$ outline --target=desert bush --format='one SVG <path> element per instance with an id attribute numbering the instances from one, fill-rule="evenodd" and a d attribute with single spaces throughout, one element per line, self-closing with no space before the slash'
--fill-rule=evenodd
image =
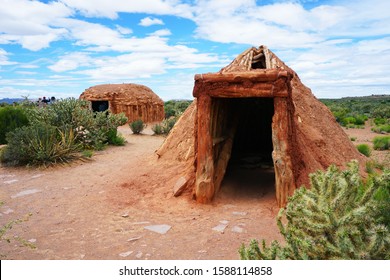
<path id="1" fill-rule="evenodd" d="M 61 162 L 63 163 L 68 161 L 77 157 L 81 147 L 75 143 L 75 137 L 72 130 L 62 131 L 53 126 L 40 124 L 33 124 L 35 125 L 21 127 L 7 134 L 7 140 L 8 144 L 3 151 L 1 157 L 1 161 L 7 165 L 46 165 Z"/>
<path id="2" fill-rule="evenodd" d="M 368 157 L 371 155 L 371 148 L 366 144 L 360 144 L 356 146 L 357 150 L 362 154 Z"/>
<path id="3" fill-rule="evenodd" d="M 382 124 L 384 125 L 375 126 L 371 128 L 372 131 L 378 133 L 390 133 L 390 124 Z"/>
<path id="4" fill-rule="evenodd" d="M 386 169 L 386 164 L 377 160 L 370 160 L 365 162 L 367 163 L 365 164 L 366 168 L 366 172 L 370 174 L 376 174 L 376 173 L 378 170 L 383 171 Z"/>
<path id="5" fill-rule="evenodd" d="M 373 139 L 373 146 L 375 150 L 388 150 L 390 146 L 390 136 L 378 136 Z"/>
<path id="6" fill-rule="evenodd" d="M 177 119 L 176 117 L 172 117 L 168 119 L 165 119 L 162 124 L 163 129 L 164 133 L 165 134 L 169 134 L 169 133 L 175 124 Z"/>
<path id="7" fill-rule="evenodd" d="M 357 137 L 350 137 L 351 142 L 352 141 L 356 141 Z"/>
<path id="8" fill-rule="evenodd" d="M 71 98 L 67 98 L 56 102 L 51 105 L 44 108 L 39 108 L 35 107 L 28 110 L 28 117 L 31 123 L 43 123 L 58 127 L 61 131 L 68 130 L 70 127 L 73 131 L 75 136 L 75 142 L 80 143 L 86 148 L 90 148 L 99 150 L 104 148 L 109 142 L 109 132 L 114 129 L 116 130 L 118 126 L 124 125 L 127 121 L 127 117 L 123 113 L 119 114 L 112 114 L 109 112 L 99 112 L 95 113 L 90 110 L 88 101 Z"/>
<path id="9" fill-rule="evenodd" d="M 6 138 L 6 134 L 11 131 L 12 131 L 17 128 L 23 126 L 28 125 L 28 120 L 25 111 L 22 106 L 6 106 L 0 108 L 0 144 L 5 144 L 7 143 Z"/>
<path id="10" fill-rule="evenodd" d="M 143 131 L 146 126 L 142 120 L 140 119 L 135 121 L 134 121 L 129 124 L 131 131 L 132 129 L 133 134 L 139 134 Z"/>
<path id="11" fill-rule="evenodd" d="M 375 125 L 379 126 L 380 125 L 386 124 L 387 122 L 388 121 L 384 118 L 374 118 L 374 120 L 373 120 L 375 124 Z"/>
<path id="12" fill-rule="evenodd" d="M 91 150 L 85 149 L 87 150 L 83 150 L 82 153 L 82 157 L 86 158 L 90 158 L 92 157 L 94 153 L 93 150 Z"/>
<path id="13" fill-rule="evenodd" d="M 247 248 L 243 244 L 239 251 L 241 259 L 390 259 L 390 232 L 380 220 L 381 215 L 378 209 L 378 201 L 373 196 L 389 182 L 389 173 L 387 172 L 364 183 L 359 174 L 359 164 L 355 161 L 350 163 L 347 170 L 341 171 L 335 166 L 330 166 L 326 172 L 318 171 L 310 175 L 311 189 L 303 187 L 295 191 L 294 195 L 289 198 L 286 209 L 281 209 L 278 216 L 277 221 L 280 232 L 285 240 L 285 246 L 280 245 L 278 241 L 273 241 L 268 247 L 263 239 L 261 247 L 257 240 L 252 240 Z M 287 224 L 283 226 L 282 219 L 284 215 L 287 220 Z"/>
<path id="14" fill-rule="evenodd" d="M 155 133 L 153 134 L 159 135 L 164 134 L 164 132 L 162 124 L 156 124 L 152 126 L 152 131 Z"/>
<path id="15" fill-rule="evenodd" d="M 124 146 L 126 141 L 126 139 L 120 134 L 118 132 L 116 128 L 114 129 L 115 128 L 111 129 L 110 129 L 107 134 L 108 139 L 108 143 L 115 146 Z"/>

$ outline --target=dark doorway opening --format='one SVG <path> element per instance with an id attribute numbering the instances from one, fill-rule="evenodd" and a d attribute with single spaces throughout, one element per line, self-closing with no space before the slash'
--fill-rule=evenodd
<path id="1" fill-rule="evenodd" d="M 236 127 L 234 135 L 230 158 L 223 181 L 221 185 L 221 190 L 224 195 L 233 196 L 237 199 L 241 197 L 246 199 L 251 198 L 257 198 L 270 195 L 274 196 L 275 192 L 275 175 L 273 166 L 272 155 L 273 148 L 272 139 L 272 120 L 274 113 L 274 105 L 273 98 L 239 98 L 235 99 L 229 99 L 229 111 L 235 119 L 233 122 Z"/>
<path id="2" fill-rule="evenodd" d="M 109 102 L 107 101 L 92 101 L 92 108 L 93 112 L 103 112 L 109 109 Z"/>

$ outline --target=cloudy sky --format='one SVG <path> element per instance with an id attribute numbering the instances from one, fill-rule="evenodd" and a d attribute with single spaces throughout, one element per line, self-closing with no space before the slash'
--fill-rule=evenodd
<path id="1" fill-rule="evenodd" d="M 303 82 L 312 89 L 314 94 L 319 98 L 381 94 L 390 94 L 390 0 L 380 0 L 199 0 L 64 0 L 52 1 L 0 0 L 0 98 L 28 96 L 33 99 L 44 96 L 69 97 L 78 97 L 83 90 L 93 85 L 105 83 L 140 83 L 148 86 L 164 100 L 192 98 L 193 76 L 197 73 L 215 72 L 233 60 L 235 56 L 251 46 L 266 45 L 299 74 Z"/>

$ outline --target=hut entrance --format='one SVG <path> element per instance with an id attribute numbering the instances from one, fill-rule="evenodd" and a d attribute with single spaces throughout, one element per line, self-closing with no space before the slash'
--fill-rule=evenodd
<path id="1" fill-rule="evenodd" d="M 92 108 L 93 112 L 103 112 L 109 109 L 109 102 L 107 101 L 91 101 L 92 105 Z"/>
<path id="2" fill-rule="evenodd" d="M 214 126 L 212 127 L 213 135 L 214 164 L 217 168 L 215 175 L 217 186 L 221 180 L 221 187 L 224 193 L 228 193 L 237 197 L 256 197 L 261 196 L 268 192 L 274 192 L 275 180 L 272 157 L 273 146 L 272 141 L 272 120 L 274 113 L 274 102 L 273 98 L 214 98 L 212 108 L 213 116 L 216 121 Z"/>
<path id="3" fill-rule="evenodd" d="M 269 165 L 271 171 L 266 174 L 259 181 L 261 186 L 263 181 L 271 181 L 278 205 L 285 205 L 291 187 L 291 182 L 294 182 L 290 152 L 292 140 L 292 130 L 291 121 L 292 117 L 291 105 L 288 97 L 291 92 L 290 80 L 291 76 L 288 71 L 277 69 L 256 69 L 252 71 L 195 75 L 194 95 L 197 99 L 196 144 L 196 167 L 195 190 L 196 201 L 204 203 L 210 202 L 218 192 L 227 171 L 234 170 L 234 163 L 238 161 L 241 166 L 243 160 L 253 167 L 257 166 L 262 170 L 266 170 Z M 259 171 L 255 176 L 260 176 Z"/>

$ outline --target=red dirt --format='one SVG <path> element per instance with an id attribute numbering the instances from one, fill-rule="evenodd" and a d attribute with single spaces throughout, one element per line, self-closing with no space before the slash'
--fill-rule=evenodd
<path id="1" fill-rule="evenodd" d="M 12 239 L 10 244 L 4 240 L 0 240 L 0 254 L 6 259 L 239 259 L 238 248 L 243 243 L 247 243 L 253 238 L 264 238 L 268 241 L 281 238 L 275 220 L 278 211 L 272 187 L 259 190 L 234 188 L 234 175 L 230 181 L 226 180 L 213 203 L 206 205 L 198 204 L 187 195 L 173 197 L 172 190 L 179 173 L 176 166 L 168 165 L 155 165 L 156 159 L 154 152 L 163 142 L 164 137 L 152 136 L 149 129 L 145 135 L 133 135 L 126 125 L 119 129 L 129 142 L 123 147 L 109 147 L 104 151 L 96 152 L 91 161 L 74 163 L 70 165 L 53 167 L 46 169 L 0 167 L 0 201 L 5 202 L 0 208 L 0 224 L 4 225 L 9 221 L 24 217 L 28 213 L 32 214 L 29 220 L 15 226 L 5 234 Z M 166 224 L 172 227 L 166 234 L 160 234 L 144 229 L 146 225 Z M 11 238 L 16 235 L 25 240 L 30 240 L 37 248 L 32 249 Z M 223 223 L 228 224 L 223 233 L 212 229 Z M 169 182 L 164 178 L 173 178 Z"/>

